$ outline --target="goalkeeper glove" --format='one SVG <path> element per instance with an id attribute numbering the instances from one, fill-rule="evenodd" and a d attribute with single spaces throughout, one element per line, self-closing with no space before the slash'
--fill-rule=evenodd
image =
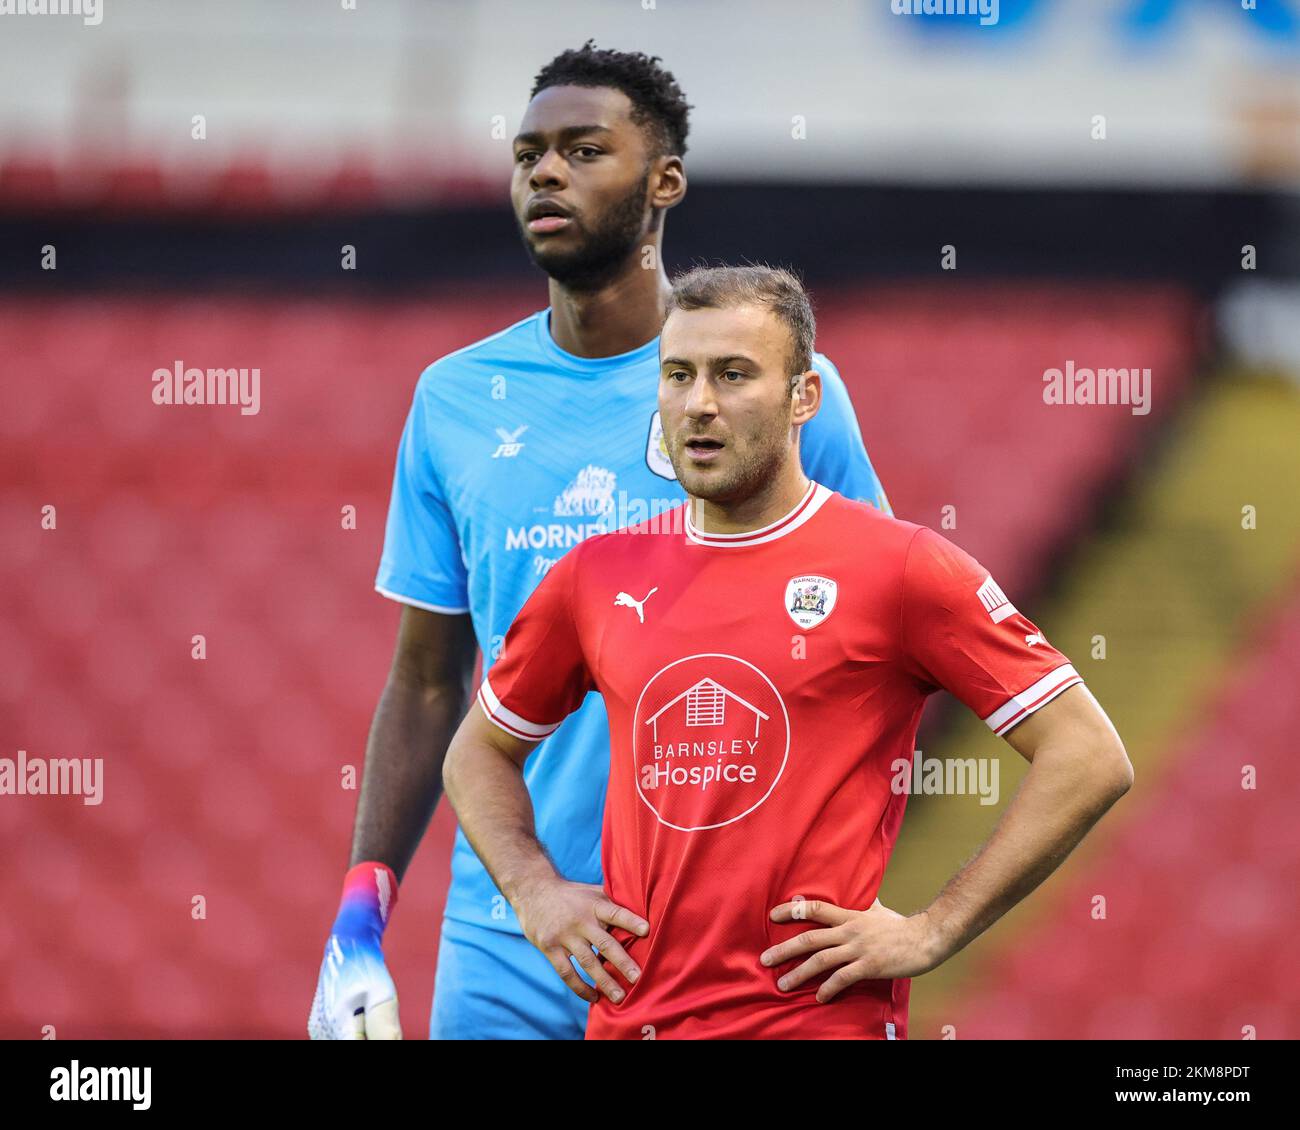
<path id="1" fill-rule="evenodd" d="M 397 899 L 397 879 L 392 869 L 380 863 L 363 862 L 350 869 L 345 877 L 341 906 L 328 939 L 308 1023 L 310 1039 L 402 1039 L 395 985 L 386 967 L 381 946 L 382 935 Z"/>

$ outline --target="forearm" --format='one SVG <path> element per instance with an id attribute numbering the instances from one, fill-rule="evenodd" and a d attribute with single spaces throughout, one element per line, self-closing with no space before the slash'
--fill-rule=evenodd
<path id="1" fill-rule="evenodd" d="M 442 769 L 448 746 L 466 710 L 466 692 L 458 687 L 428 687 L 394 676 L 388 680 L 376 709 L 368 739 L 363 780 L 358 801 L 350 863 L 375 861 L 387 864 L 401 880 L 428 825 L 442 791 Z"/>
<path id="2" fill-rule="evenodd" d="M 1037 754 L 1024 781 L 992 833 L 976 855 L 949 882 L 924 912 L 939 940 L 940 962 L 963 948 L 1030 893 L 1054 871 L 1125 790 L 1114 778 L 1087 767 L 1087 761 L 1076 753 L 1043 749 Z"/>
<path id="3" fill-rule="evenodd" d="M 558 874 L 537 837 L 532 804 L 519 763 L 487 743 L 460 737 L 454 742 L 445 767 L 446 789 L 464 834 L 500 890 L 517 910 L 519 897 L 533 884 L 555 880 Z"/>

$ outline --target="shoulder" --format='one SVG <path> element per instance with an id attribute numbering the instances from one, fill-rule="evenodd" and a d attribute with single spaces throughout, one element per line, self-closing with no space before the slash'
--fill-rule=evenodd
<path id="1" fill-rule="evenodd" d="M 661 555 L 667 553 L 671 559 L 674 547 L 685 542 L 685 517 L 687 504 L 683 503 L 639 522 L 629 524 L 608 532 L 593 534 L 585 538 L 566 553 L 562 559 L 568 570 L 593 577 L 629 564 L 643 566 L 652 552 L 660 562 L 666 559 Z"/>
<path id="2" fill-rule="evenodd" d="M 912 577 L 930 575 L 935 577 L 964 575 L 982 567 L 969 553 L 928 526 L 896 518 L 869 504 L 833 493 L 827 504 L 835 523 L 836 534 L 857 547 L 865 547 L 872 556 L 891 558 Z"/>
<path id="3" fill-rule="evenodd" d="M 905 554 L 913 540 L 923 534 L 936 535 L 927 527 L 897 518 L 869 503 L 848 497 L 835 490 L 830 490 L 823 509 L 836 531 L 867 540 L 873 549 Z"/>
<path id="4" fill-rule="evenodd" d="M 844 387 L 844 382 L 837 368 L 830 359 L 820 352 L 813 352 L 812 357 L 812 366 L 822 378 L 824 383 L 839 389 Z"/>
<path id="5" fill-rule="evenodd" d="M 943 541 L 927 527 L 897 518 L 871 504 L 831 491 L 819 515 L 819 536 L 830 546 L 847 553 L 871 571 L 901 581 L 905 569 L 912 567 L 909 562 L 917 553 L 917 544 L 921 539 L 932 538 Z"/>
<path id="6" fill-rule="evenodd" d="M 938 593 L 969 589 L 976 592 L 988 578 L 988 571 L 968 552 L 929 527 L 893 517 L 871 505 L 833 493 L 825 507 L 829 520 L 826 534 L 835 544 L 850 547 L 853 554 L 864 566 L 915 593 L 923 591 Z"/>
<path id="7" fill-rule="evenodd" d="M 812 367 L 821 377 L 822 400 L 820 410 L 810 423 L 813 427 L 813 435 L 820 428 L 838 430 L 846 428 L 857 429 L 856 415 L 848 388 L 835 365 L 824 354 L 814 353 L 812 357 Z M 840 439 L 836 436 L 835 443 Z"/>
<path id="8" fill-rule="evenodd" d="M 671 516 L 675 511 L 668 511 L 661 515 L 607 532 L 594 534 L 584 539 L 569 553 L 588 567 L 594 567 L 625 559 L 630 556 L 645 553 L 649 545 L 671 529 Z"/>
<path id="9" fill-rule="evenodd" d="M 490 376 L 495 367 L 507 361 L 518 360 L 528 354 L 535 338 L 537 319 L 545 314 L 545 310 L 536 312 L 497 332 L 445 355 L 428 365 L 422 372 L 417 383 L 417 395 L 436 395 L 467 376 Z"/>
<path id="10" fill-rule="evenodd" d="M 948 605 L 961 594 L 976 596 L 990 609 L 1007 600 L 986 568 L 966 550 L 928 527 L 918 526 L 909 541 L 904 561 L 904 578 L 906 590 L 914 595 L 922 595 L 926 600 L 937 599 Z"/>

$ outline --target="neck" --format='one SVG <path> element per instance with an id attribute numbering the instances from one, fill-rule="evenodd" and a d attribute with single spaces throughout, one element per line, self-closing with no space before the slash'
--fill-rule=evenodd
<path id="1" fill-rule="evenodd" d="M 810 481 L 802 470 L 799 460 L 795 458 L 787 462 L 786 466 L 757 492 L 741 500 L 731 501 L 713 501 L 690 496 L 691 520 L 696 530 L 703 534 L 730 534 L 751 532 L 776 522 L 795 508 L 809 489 Z"/>
<path id="2" fill-rule="evenodd" d="M 652 271 L 641 268 L 642 245 L 638 243 L 623 270 L 608 283 L 592 291 L 575 291 L 552 279 L 549 283 L 551 337 L 558 347 L 578 357 L 593 358 L 613 356 L 635 350 L 660 334 L 671 285 L 661 265 Z M 657 234 L 652 245 L 648 238 L 644 245 L 653 248 L 656 263 L 661 263 Z"/>

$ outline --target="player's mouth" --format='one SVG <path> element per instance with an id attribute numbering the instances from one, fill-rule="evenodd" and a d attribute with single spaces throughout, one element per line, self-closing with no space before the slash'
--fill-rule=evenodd
<path id="1" fill-rule="evenodd" d="M 572 223 L 572 212 L 567 208 L 551 200 L 536 200 L 529 204 L 526 210 L 526 226 L 531 233 L 550 233 L 562 230 Z"/>
<path id="2" fill-rule="evenodd" d="M 710 437 L 691 437 L 684 444 L 688 457 L 695 463 L 706 463 L 714 461 L 719 458 L 726 445 L 721 441 Z"/>

